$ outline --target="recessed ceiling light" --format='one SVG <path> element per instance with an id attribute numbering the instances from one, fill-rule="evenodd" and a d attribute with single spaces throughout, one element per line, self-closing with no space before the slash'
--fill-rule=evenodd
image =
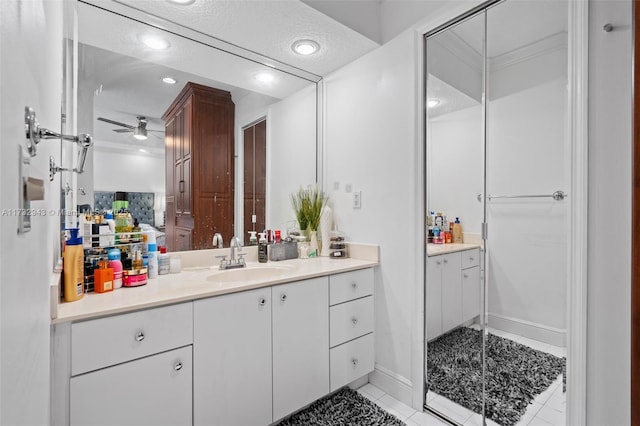
<path id="1" fill-rule="evenodd" d="M 438 99 L 429 99 L 427 102 L 427 107 L 430 108 L 434 107 L 440 104 L 440 100 Z"/>
<path id="2" fill-rule="evenodd" d="M 143 43 L 148 47 L 154 50 L 164 50 L 168 48 L 170 44 L 167 40 L 158 36 L 149 34 L 144 34 L 139 37 L 139 40 Z"/>
<path id="3" fill-rule="evenodd" d="M 177 80 L 169 76 L 167 76 L 162 78 L 162 81 L 167 84 L 171 84 L 172 85 L 177 83 Z"/>
<path id="4" fill-rule="evenodd" d="M 168 2 L 180 5 L 189 5 L 194 3 L 196 1 L 194 0 L 167 0 Z"/>
<path id="5" fill-rule="evenodd" d="M 317 52 L 320 48 L 319 44 L 312 40 L 305 39 L 303 40 L 299 40 L 293 43 L 292 48 L 295 53 L 305 56 L 311 55 Z"/>
<path id="6" fill-rule="evenodd" d="M 271 72 L 263 71 L 256 74 L 255 74 L 254 78 L 259 82 L 264 84 L 268 84 L 272 83 L 275 79 L 275 77 Z"/>

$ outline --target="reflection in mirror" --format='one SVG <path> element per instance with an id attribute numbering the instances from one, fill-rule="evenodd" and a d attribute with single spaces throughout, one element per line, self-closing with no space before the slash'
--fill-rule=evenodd
<path id="1" fill-rule="evenodd" d="M 480 13 L 426 39 L 427 75 L 427 143 L 426 152 L 427 178 L 428 240 L 426 279 L 426 404 L 428 408 L 441 414 L 451 416 L 447 408 L 456 406 L 466 412 L 473 411 L 478 419 L 473 423 L 481 424 L 484 409 L 483 386 L 484 371 L 483 360 L 483 309 L 480 273 L 480 252 L 476 245 L 472 250 L 441 253 L 439 248 L 450 246 L 458 227 L 462 226 L 461 242 L 478 241 L 484 213 L 482 203 L 478 202 L 477 195 L 483 193 L 484 123 L 483 97 L 484 91 L 484 13 Z M 461 224 L 453 224 L 458 219 Z"/>
<path id="2" fill-rule="evenodd" d="M 568 203 L 551 195 L 570 186 L 567 92 L 567 3 L 507 0 L 494 3 L 474 16 L 426 37 L 427 86 L 427 208 L 435 213 L 436 219 L 426 218 L 432 229 L 459 217 L 464 230 L 462 242 L 474 244 L 476 248 L 429 244 L 426 273 L 426 404 L 429 409 L 463 423 L 512 425 L 519 424 L 544 424 L 552 414 L 555 423 L 564 424 L 564 371 L 566 362 L 568 247 L 570 225 Z M 466 412 L 464 420 L 455 415 Z"/>
<path id="3" fill-rule="evenodd" d="M 99 209 L 110 208 L 115 192 L 126 192 L 140 223 L 148 223 L 172 238 L 188 231 L 188 236 L 178 241 L 165 241 L 172 250 L 211 248 L 214 234 L 220 232 L 226 247 L 234 234 L 248 242 L 248 230 L 268 228 L 286 230 L 295 221 L 288 197 L 301 186 L 316 183 L 316 83 L 222 51 L 171 32 L 163 31 L 135 20 L 80 2 L 78 8 L 78 126 L 94 135 L 95 147 L 89 157 L 85 173 L 79 176 L 77 185 L 78 205 Z M 230 97 L 231 115 L 227 120 L 228 131 L 219 126 L 218 113 L 191 105 L 191 121 L 169 131 L 170 107 L 190 82 Z M 187 147 L 186 156 L 166 160 L 167 141 L 172 143 L 171 152 L 175 153 L 175 146 Z M 165 49 L 153 49 L 144 44 L 152 35 L 166 41 Z M 224 181 L 228 185 L 227 202 L 218 183 Z M 224 155 L 219 143 L 223 138 L 230 144 Z M 254 129 L 262 132 L 256 149 Z M 179 177 L 175 174 L 181 161 L 184 166 Z M 213 166 L 221 163 L 227 165 L 223 170 Z M 188 204 L 178 206 L 178 196 Z M 185 196 L 187 188 L 193 192 Z"/>

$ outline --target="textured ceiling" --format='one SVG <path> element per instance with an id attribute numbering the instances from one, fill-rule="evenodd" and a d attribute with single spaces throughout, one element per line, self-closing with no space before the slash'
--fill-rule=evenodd
<path id="1" fill-rule="evenodd" d="M 199 0 L 190 5 L 182 6 L 167 1 L 153 0 L 122 0 L 117 2 L 164 19 L 293 66 L 322 76 L 343 66 L 379 46 L 379 44 L 313 8 L 297 0 L 262 0 L 258 1 L 236 0 Z M 316 40 L 320 45 L 320 51 L 312 56 L 304 57 L 295 54 L 291 48 L 292 43 L 300 38 Z M 112 1 L 109 0 L 91 0 L 92 3 L 106 5 Z"/>

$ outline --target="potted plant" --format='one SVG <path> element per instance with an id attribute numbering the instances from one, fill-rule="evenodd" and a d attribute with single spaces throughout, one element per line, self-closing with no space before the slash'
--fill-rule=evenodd
<path id="1" fill-rule="evenodd" d="M 323 210 L 326 205 L 328 198 L 317 186 L 308 186 L 306 189 L 301 187 L 296 193 L 292 194 L 292 205 L 301 231 L 306 232 L 310 241 L 309 253 L 311 257 L 318 254 L 317 233 Z"/>

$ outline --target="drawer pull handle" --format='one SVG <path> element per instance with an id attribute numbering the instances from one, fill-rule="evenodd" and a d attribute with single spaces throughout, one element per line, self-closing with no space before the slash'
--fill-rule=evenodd
<path id="1" fill-rule="evenodd" d="M 282 294 L 280 297 L 281 302 L 285 302 L 287 298 L 287 295 L 286 294 Z"/>
<path id="2" fill-rule="evenodd" d="M 359 320 L 355 317 L 354 316 L 351 320 L 354 326 L 357 325 L 358 321 Z"/>
<path id="3" fill-rule="evenodd" d="M 354 280 L 351 284 L 352 289 L 355 291 L 357 288 L 357 284 Z"/>
<path id="4" fill-rule="evenodd" d="M 356 366 L 357 368 L 358 363 L 358 359 L 356 358 L 352 358 L 351 362 L 355 368 Z"/>
<path id="5" fill-rule="evenodd" d="M 445 259 L 443 261 L 445 264 L 449 262 L 447 261 L 449 260 Z"/>
<path id="6" fill-rule="evenodd" d="M 441 265 L 441 261 L 436 261 L 436 265 Z"/>
<path id="7" fill-rule="evenodd" d="M 470 261 L 474 261 L 474 257 L 470 257 L 470 259 L 469 257 Z"/>
<path id="8" fill-rule="evenodd" d="M 260 298 L 259 301 L 259 306 L 265 306 L 266 302 L 266 299 L 264 298 Z"/>
<path id="9" fill-rule="evenodd" d="M 140 342 L 144 340 L 145 336 L 143 332 L 141 331 L 140 331 L 136 333 L 135 337 L 135 341 Z"/>
<path id="10" fill-rule="evenodd" d="M 177 361 L 174 366 L 174 370 L 176 371 L 180 371 L 183 367 L 183 364 L 179 361 Z"/>
<path id="11" fill-rule="evenodd" d="M 463 276 L 465 279 L 469 277 L 468 276 L 467 274 L 463 274 Z"/>

